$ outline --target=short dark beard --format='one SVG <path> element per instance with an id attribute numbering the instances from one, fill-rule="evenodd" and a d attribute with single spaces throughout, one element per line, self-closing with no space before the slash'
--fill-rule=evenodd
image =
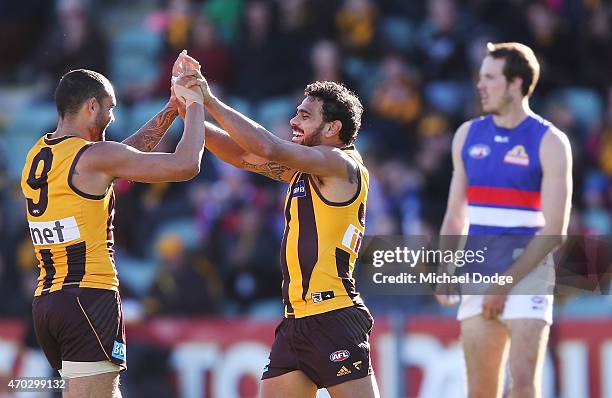
<path id="1" fill-rule="evenodd" d="M 304 145 L 309 146 L 313 146 L 320 145 L 321 141 L 321 134 L 323 129 L 326 122 L 324 120 L 320 125 L 320 126 L 315 129 L 312 134 L 309 138 L 308 143 L 304 140 Z"/>
<path id="2" fill-rule="evenodd" d="M 513 99 L 509 92 L 509 90 L 508 86 L 507 86 L 502 98 L 500 106 L 496 109 L 491 112 L 494 115 L 498 116 L 501 114 L 501 110 L 509 104 L 512 103 Z"/>
<path id="3" fill-rule="evenodd" d="M 104 123 L 103 114 L 101 110 L 96 117 L 95 122 L 95 128 L 98 135 L 96 138 L 96 141 L 104 141 L 105 131 L 108 125 Z"/>

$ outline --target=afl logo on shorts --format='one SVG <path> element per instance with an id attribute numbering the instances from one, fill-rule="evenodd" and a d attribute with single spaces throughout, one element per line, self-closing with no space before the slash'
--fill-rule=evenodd
<path id="1" fill-rule="evenodd" d="M 532 304 L 532 309 L 535 310 L 543 310 L 547 305 L 547 301 L 546 297 L 542 296 L 532 296 L 531 300 Z"/>
<path id="2" fill-rule="evenodd" d="M 347 350 L 339 350 L 330 354 L 330 361 L 335 362 L 341 362 L 349 358 L 351 353 Z"/>
<path id="3" fill-rule="evenodd" d="M 489 155 L 491 151 L 489 146 L 488 146 L 484 144 L 478 144 L 471 146 L 468 150 L 468 152 L 469 156 L 475 159 L 480 159 L 484 158 Z"/>

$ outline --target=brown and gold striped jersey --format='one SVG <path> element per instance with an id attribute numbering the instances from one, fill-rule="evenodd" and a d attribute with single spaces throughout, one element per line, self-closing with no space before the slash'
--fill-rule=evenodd
<path id="1" fill-rule="evenodd" d="M 358 152 L 352 146 L 345 149 L 345 153 L 355 160 L 359 169 L 358 189 L 353 198 L 343 203 L 330 202 L 322 196 L 312 176 L 304 173 L 296 173 L 292 179 L 286 196 L 285 213 L 286 224 L 281 249 L 281 263 L 283 278 L 283 299 L 285 306 L 285 316 L 298 318 L 322 313 L 363 303 L 355 288 L 353 272 L 359 249 L 365 228 L 365 214 L 369 183 L 369 175 Z"/>
<path id="2" fill-rule="evenodd" d="M 70 286 L 118 290 L 118 281 L 113 254 L 113 235 L 114 196 L 112 185 L 104 195 L 97 196 L 81 192 L 72 184 L 72 177 L 77 161 L 86 149 L 93 143 L 76 136 L 65 136 L 52 139 L 48 133 L 39 139 L 28 153 L 22 174 L 21 187 L 26 200 L 28 224 L 40 270 L 35 296 L 58 290 Z"/>

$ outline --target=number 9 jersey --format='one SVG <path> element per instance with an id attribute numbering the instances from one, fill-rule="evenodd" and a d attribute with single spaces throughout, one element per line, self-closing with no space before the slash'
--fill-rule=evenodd
<path id="1" fill-rule="evenodd" d="M 113 237 L 114 193 L 111 185 L 104 195 L 92 195 L 79 191 L 73 184 L 72 180 L 76 165 L 80 157 L 93 143 L 76 136 L 64 136 L 52 139 L 48 134 L 40 138 L 29 152 L 22 172 L 21 187 L 26 200 L 28 224 L 40 270 L 35 296 L 71 287 L 97 288 L 118 291 L 118 279 L 114 262 Z"/>

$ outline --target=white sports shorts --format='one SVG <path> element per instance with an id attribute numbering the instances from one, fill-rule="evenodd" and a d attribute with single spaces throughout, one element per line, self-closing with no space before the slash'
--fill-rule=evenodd
<path id="1" fill-rule="evenodd" d="M 536 293 L 553 292 L 555 278 L 554 265 L 552 255 L 549 256 L 513 288 L 508 296 L 502 313 L 500 317 L 501 320 L 518 319 L 542 319 L 548 324 L 552 324 L 553 308 L 554 295 L 550 294 L 533 294 Z M 462 295 L 457 316 L 459 321 L 481 314 L 484 295 Z"/>

